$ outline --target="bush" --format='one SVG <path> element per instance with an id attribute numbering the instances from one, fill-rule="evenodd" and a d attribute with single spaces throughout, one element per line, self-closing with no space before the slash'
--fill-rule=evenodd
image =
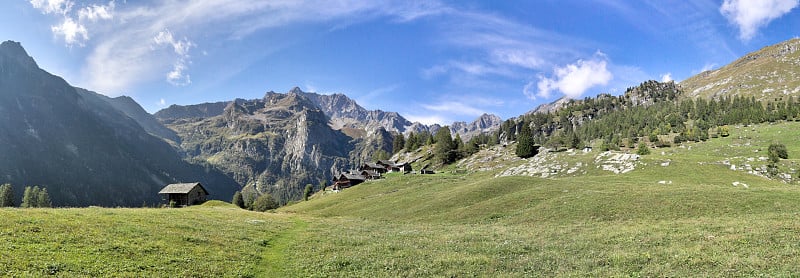
<path id="1" fill-rule="evenodd" d="M 780 143 L 774 143 L 770 145 L 768 149 L 768 153 L 770 156 L 774 156 L 778 158 L 784 159 L 788 159 L 788 151 L 785 145 Z"/>
<path id="2" fill-rule="evenodd" d="M 236 191 L 233 196 L 232 199 L 231 203 L 239 207 L 240 208 L 245 208 L 245 205 L 244 200 L 240 191 Z"/>
<path id="3" fill-rule="evenodd" d="M 308 201 L 308 199 L 313 193 L 313 187 L 311 184 L 307 184 L 304 190 L 304 200 L 307 201 Z"/>
<path id="4" fill-rule="evenodd" d="M 650 150 L 648 146 L 643 142 L 640 142 L 638 146 L 637 153 L 637 154 L 642 155 L 646 155 L 650 154 Z"/>
<path id="5" fill-rule="evenodd" d="M 278 203 L 274 200 L 270 194 L 265 193 L 261 195 L 254 201 L 253 206 L 253 210 L 257 211 L 262 212 L 269 210 L 278 208 Z"/>

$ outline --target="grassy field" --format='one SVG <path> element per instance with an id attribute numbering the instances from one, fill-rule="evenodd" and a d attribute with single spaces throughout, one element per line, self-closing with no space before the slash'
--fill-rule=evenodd
<path id="1" fill-rule="evenodd" d="M 530 177 L 494 177 L 500 170 L 458 175 L 452 174 L 394 176 L 334 193 L 317 194 L 309 201 L 282 208 L 275 213 L 251 213 L 219 203 L 183 209 L 0 209 L 0 276 L 39 276 L 51 274 L 68 277 L 123 276 L 197 277 L 397 277 L 432 276 L 436 277 L 627 276 L 791 276 L 800 273 L 800 187 L 792 183 L 773 181 L 739 170 L 735 171 L 722 161 L 756 167 L 770 142 L 786 143 L 791 159 L 780 162 L 783 171 L 791 172 L 800 153 L 800 123 L 734 128 L 730 137 L 656 151 L 642 158 L 636 170 L 622 175 L 593 169 L 586 175 L 572 175 L 546 179 Z M 588 161 L 585 157 L 565 155 L 560 159 Z"/>
<path id="2" fill-rule="evenodd" d="M 208 205 L 182 209 L 139 209 L 82 208 L 60 209 L 0 209 L 0 277 L 34 277 L 52 275 L 63 277 L 254 277 L 272 271 L 279 271 L 279 262 L 268 256 L 272 249 L 295 225 L 293 220 L 286 216 L 250 212 L 212 202 Z"/>

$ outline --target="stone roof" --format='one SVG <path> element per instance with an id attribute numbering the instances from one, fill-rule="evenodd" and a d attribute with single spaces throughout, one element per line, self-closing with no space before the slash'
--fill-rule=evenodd
<path id="1" fill-rule="evenodd" d="M 170 184 L 164 187 L 158 194 L 174 194 L 189 193 L 194 187 L 199 186 L 208 195 L 208 191 L 198 182 L 193 183 L 182 183 Z"/>

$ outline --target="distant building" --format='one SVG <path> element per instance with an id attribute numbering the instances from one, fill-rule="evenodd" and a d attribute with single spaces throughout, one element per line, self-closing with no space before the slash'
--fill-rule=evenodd
<path id="1" fill-rule="evenodd" d="M 208 192 L 198 181 L 194 183 L 184 183 L 170 184 L 164 187 L 158 194 L 164 195 L 163 198 L 168 204 L 172 204 L 174 202 L 175 206 L 187 206 L 201 203 L 207 200 Z"/>
<path id="2" fill-rule="evenodd" d="M 361 175 L 356 175 L 347 173 L 343 173 L 334 179 L 333 190 L 339 190 L 351 187 L 361 183 L 367 179 Z"/>
<path id="3" fill-rule="evenodd" d="M 370 163 L 368 162 L 361 165 L 360 170 L 365 170 L 378 172 L 379 174 L 386 173 L 387 171 L 386 167 L 384 165 L 380 165 L 376 163 Z"/>
<path id="4" fill-rule="evenodd" d="M 376 164 L 381 166 L 385 168 L 387 172 L 399 172 L 408 173 L 412 171 L 411 165 L 408 163 L 397 163 L 393 161 L 387 160 L 379 160 Z"/>

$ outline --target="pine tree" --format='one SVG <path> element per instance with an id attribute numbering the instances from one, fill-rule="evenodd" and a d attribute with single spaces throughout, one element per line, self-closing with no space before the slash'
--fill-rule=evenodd
<path id="1" fill-rule="evenodd" d="M 232 201 L 233 204 L 241 208 L 245 208 L 244 200 L 240 191 L 236 191 L 233 196 Z"/>
<path id="2" fill-rule="evenodd" d="M 37 195 L 37 206 L 40 207 L 48 208 L 52 207 L 52 203 L 49 195 L 46 188 L 42 187 L 39 191 Z"/>
<path id="3" fill-rule="evenodd" d="M 248 192 L 250 193 L 244 193 L 244 208 L 248 209 L 249 210 L 253 210 L 253 203 L 255 202 L 257 194 L 253 192 Z"/>
<path id="4" fill-rule="evenodd" d="M 16 204 L 14 204 L 14 200 L 13 187 L 9 184 L 2 184 L 4 185 L 0 185 L 0 206 L 5 207 L 12 207 Z"/>
<path id="5" fill-rule="evenodd" d="M 394 136 L 393 143 L 392 153 L 395 154 L 400 152 L 405 146 L 405 139 L 403 134 L 398 134 Z"/>
<path id="6" fill-rule="evenodd" d="M 23 196 L 23 200 L 21 206 L 21 207 L 26 208 L 30 208 L 35 207 L 38 196 L 33 192 L 33 188 L 29 186 L 26 186 L 24 190 Z"/>
<path id="7" fill-rule="evenodd" d="M 434 155 L 438 161 L 444 164 L 448 164 L 454 161 L 455 155 L 455 145 L 452 139 L 449 127 L 445 126 L 438 130 L 435 136 L 435 146 Z"/>
<path id="8" fill-rule="evenodd" d="M 408 138 L 405 142 L 404 148 L 405 148 L 407 152 L 412 152 L 416 150 L 419 146 L 418 136 L 413 133 L 415 132 L 410 132 Z"/>
<path id="9" fill-rule="evenodd" d="M 535 146 L 534 142 L 528 122 L 523 122 L 523 123 L 516 137 L 517 139 L 517 145 L 515 153 L 518 157 L 524 158 L 528 158 L 536 155 L 538 150 Z"/>
<path id="10" fill-rule="evenodd" d="M 455 137 L 455 139 L 453 139 L 453 149 L 455 153 L 454 157 L 455 156 L 454 160 L 457 160 L 463 158 L 466 154 L 466 150 L 465 145 L 459 134 L 457 133 Z"/>

